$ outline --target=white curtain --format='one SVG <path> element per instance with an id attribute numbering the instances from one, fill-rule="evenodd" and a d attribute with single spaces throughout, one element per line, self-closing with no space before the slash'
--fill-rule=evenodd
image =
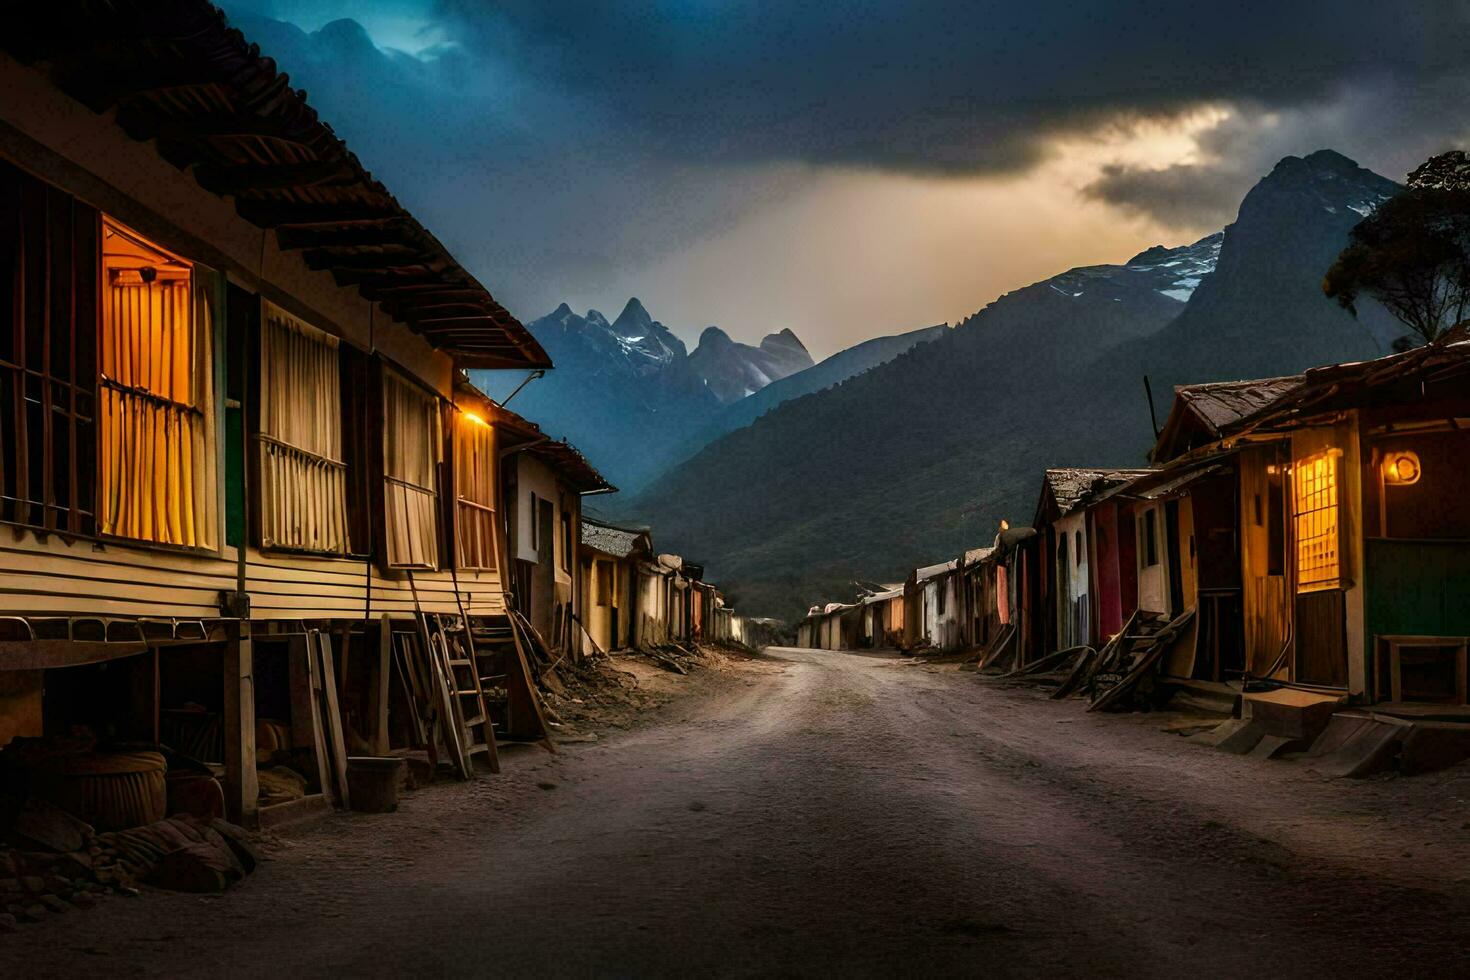
<path id="1" fill-rule="evenodd" d="M 346 506 L 346 467 L 343 461 L 338 339 L 299 320 L 267 301 L 262 316 L 259 439 L 261 520 L 261 546 L 345 555 L 350 550 Z"/>
<path id="2" fill-rule="evenodd" d="M 384 483 L 387 557 L 388 565 L 397 567 L 438 568 L 438 541 L 436 471 L 441 455 L 438 402 L 435 397 L 389 370 L 384 371 Z"/>

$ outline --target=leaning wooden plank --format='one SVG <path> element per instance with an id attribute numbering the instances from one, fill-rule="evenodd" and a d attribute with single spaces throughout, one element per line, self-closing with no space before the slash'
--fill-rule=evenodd
<path id="1" fill-rule="evenodd" d="M 1054 700 L 1058 700 L 1068 697 L 1081 686 L 1084 678 L 1090 673 L 1090 669 L 1099 656 L 1098 652 L 1089 648 L 1084 648 L 1082 655 L 1078 658 L 1070 673 L 1050 696 Z"/>
<path id="2" fill-rule="evenodd" d="M 980 662 L 977 669 L 983 671 L 998 662 L 1007 649 L 1018 636 L 1017 628 L 1013 625 L 1006 628 Z"/>
<path id="3" fill-rule="evenodd" d="M 320 694 L 321 684 L 319 664 L 316 652 L 316 631 L 309 631 L 304 637 L 296 636 L 291 639 L 289 647 L 291 658 L 304 662 L 306 672 L 304 697 L 293 698 L 293 709 L 299 703 L 310 729 L 309 735 L 316 762 L 319 791 L 325 795 L 331 796 L 332 782 L 323 727 Z M 293 728 L 297 713 L 293 710 Z"/>
<path id="4" fill-rule="evenodd" d="M 1086 645 L 1080 645 L 1056 651 L 1030 663 L 1001 676 L 1008 678 L 1029 675 L 1046 673 L 1057 669 L 1069 663 L 1077 654 L 1093 649 Z"/>
<path id="5" fill-rule="evenodd" d="M 343 731 L 343 722 L 339 704 L 330 635 L 324 632 L 317 632 L 316 637 L 319 656 L 322 699 L 322 713 L 325 723 L 323 727 L 335 779 L 336 795 L 342 809 L 350 809 L 347 770 L 347 756 Z"/>
<path id="6" fill-rule="evenodd" d="M 514 643 L 514 658 L 509 665 L 505 682 L 507 695 L 507 734 L 514 738 L 542 741 L 550 751 L 555 752 L 555 747 L 549 737 L 549 728 L 544 715 L 527 659 L 521 632 L 519 628 L 511 630 Z"/>
<path id="7" fill-rule="evenodd" d="M 1119 682 L 1099 696 L 1089 707 L 1089 711 L 1105 710 L 1120 701 L 1134 690 L 1145 675 L 1157 665 L 1171 646 L 1170 640 L 1194 615 L 1194 610 L 1188 610 L 1157 634 L 1158 639 L 1144 651 L 1130 670 Z"/>

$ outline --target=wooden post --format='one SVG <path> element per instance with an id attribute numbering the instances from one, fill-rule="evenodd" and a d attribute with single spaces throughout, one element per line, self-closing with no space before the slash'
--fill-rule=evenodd
<path id="1" fill-rule="evenodd" d="M 258 816 L 258 789 L 256 763 L 255 714 L 253 679 L 253 648 L 249 622 L 230 624 L 225 650 L 223 675 L 225 715 L 224 719 L 226 776 L 225 781 L 226 809 L 230 820 L 247 827 L 256 827 Z"/>
<path id="2" fill-rule="evenodd" d="M 390 752 L 389 723 L 390 685 L 392 669 L 392 641 L 391 622 L 387 613 L 382 613 L 379 622 L 379 638 L 376 674 L 370 680 L 368 713 L 371 719 L 372 728 L 370 739 L 375 754 L 382 756 Z"/>

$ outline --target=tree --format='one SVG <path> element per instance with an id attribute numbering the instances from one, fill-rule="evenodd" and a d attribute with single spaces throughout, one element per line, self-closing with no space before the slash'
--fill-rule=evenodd
<path id="1" fill-rule="evenodd" d="M 1424 342 L 1430 342 L 1465 319 L 1470 303 L 1470 160 L 1462 150 L 1433 157 L 1411 174 L 1408 189 L 1384 203 L 1350 232 L 1350 241 L 1326 275 L 1322 289 L 1355 316 L 1358 299 L 1365 294 L 1377 300 Z"/>

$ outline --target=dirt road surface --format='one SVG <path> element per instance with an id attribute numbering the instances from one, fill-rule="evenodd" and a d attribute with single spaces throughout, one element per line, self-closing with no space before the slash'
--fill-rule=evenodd
<path id="1" fill-rule="evenodd" d="M 1470 925 L 1470 776 L 1459 769 L 1420 778 L 1357 782 L 1326 780 L 1297 764 L 1241 759 L 1162 732 L 1166 715 L 1100 716 L 952 669 L 886 656 L 780 650 L 705 678 L 637 730 L 549 753 L 525 747 L 509 754 L 504 775 L 418 791 L 392 816 L 337 816 L 279 837 L 257 875 L 215 899 L 153 892 L 0 936 L 0 976 L 338 977 L 379 976 L 1105 975 L 1138 977 L 1465 976 Z"/>

